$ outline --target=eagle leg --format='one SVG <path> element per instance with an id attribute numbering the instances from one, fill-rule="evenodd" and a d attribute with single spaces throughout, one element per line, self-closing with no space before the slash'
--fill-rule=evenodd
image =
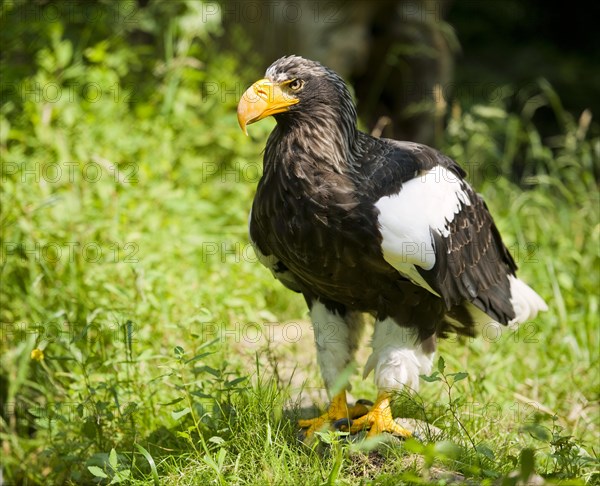
<path id="1" fill-rule="evenodd" d="M 392 416 L 390 404 L 390 395 L 386 392 L 380 392 L 376 401 L 372 408 L 364 415 L 354 420 L 350 428 L 350 433 L 356 433 L 365 429 L 369 429 L 367 438 L 374 437 L 384 432 L 403 437 L 408 438 L 412 436 L 412 432 L 398 425 Z"/>
<path id="2" fill-rule="evenodd" d="M 327 411 L 320 416 L 310 419 L 302 419 L 298 421 L 300 428 L 305 428 L 309 429 L 305 432 L 305 438 L 309 438 L 313 436 L 315 432 L 329 428 L 331 424 L 344 419 L 348 420 L 351 424 L 356 417 L 360 417 L 368 413 L 368 409 L 365 404 L 357 402 L 357 404 L 349 408 L 346 401 L 346 391 L 344 390 L 332 397 L 330 405 Z"/>

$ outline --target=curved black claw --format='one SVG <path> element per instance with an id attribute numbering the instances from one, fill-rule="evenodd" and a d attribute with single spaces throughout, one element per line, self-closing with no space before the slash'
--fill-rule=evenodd
<path id="1" fill-rule="evenodd" d="M 332 424 L 335 429 L 338 430 L 342 430 L 342 427 L 350 428 L 352 426 L 353 422 L 351 419 L 347 418 L 342 418 L 337 420 Z"/>
<path id="2" fill-rule="evenodd" d="M 367 399 L 360 399 L 356 401 L 356 404 L 359 404 L 371 407 L 375 404 L 371 401 Z"/>

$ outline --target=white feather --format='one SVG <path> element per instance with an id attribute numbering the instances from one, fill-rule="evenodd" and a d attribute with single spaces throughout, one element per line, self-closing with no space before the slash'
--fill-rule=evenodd
<path id="1" fill-rule="evenodd" d="M 513 330 L 517 328 L 519 324 L 535 318 L 538 312 L 549 310 L 547 305 L 541 297 L 531 288 L 521 280 L 511 275 L 510 274 L 509 279 L 511 294 L 510 302 L 515 312 L 515 318 L 508 322 L 507 326 L 502 325 L 475 306 L 470 303 L 465 306 L 473 319 L 477 327 L 479 333 L 485 337 L 493 336 L 497 337 L 508 330 Z"/>
<path id="2" fill-rule="evenodd" d="M 395 323 L 391 318 L 376 322 L 371 346 L 373 350 L 365 366 L 363 377 L 366 378 L 374 369 L 375 383 L 379 390 L 399 390 L 405 387 L 418 391 L 420 374 L 430 374 L 432 365 L 434 353 L 424 352 L 422 345 L 419 341 L 416 329 L 402 327 Z"/>
<path id="3" fill-rule="evenodd" d="M 510 302 L 515 312 L 515 318 L 509 322 L 509 327 L 515 327 L 519 324 L 535 318 L 538 312 L 544 311 L 548 310 L 547 304 L 534 290 L 521 280 L 511 275 L 509 277 L 511 296 Z"/>
<path id="4" fill-rule="evenodd" d="M 359 340 L 363 325 L 362 317 L 357 313 L 348 313 L 345 318 L 329 310 L 321 302 L 317 301 L 311 306 L 310 315 L 313 324 L 314 336 L 317 352 L 317 360 L 325 385 L 330 396 L 335 388 L 344 387 L 349 388 L 348 384 L 339 382 L 346 367 L 351 363 Z"/>
<path id="5" fill-rule="evenodd" d="M 401 273 L 415 283 L 437 295 L 418 273 L 416 266 L 429 270 L 435 265 L 435 251 L 430 233 L 433 229 L 446 238 L 449 234 L 448 225 L 463 206 L 470 205 L 469 196 L 464 190 L 461 180 L 455 175 L 443 167 L 438 166 L 405 183 L 398 194 L 381 198 L 376 203 L 379 213 L 378 222 L 382 236 L 382 247 L 384 259 Z"/>

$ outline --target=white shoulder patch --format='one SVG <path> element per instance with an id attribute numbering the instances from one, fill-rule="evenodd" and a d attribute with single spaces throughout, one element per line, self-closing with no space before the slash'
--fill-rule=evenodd
<path id="1" fill-rule="evenodd" d="M 434 230 L 446 238 L 450 233 L 448 225 L 462 208 L 471 204 L 468 194 L 464 190 L 463 181 L 457 176 L 440 165 L 405 183 L 398 194 L 382 197 L 375 205 L 379 211 L 378 222 L 382 236 L 382 249 L 384 258 L 387 262 L 412 281 L 434 293 L 417 271 L 415 265 L 429 271 L 435 264 L 435 253 L 430 231 Z"/>

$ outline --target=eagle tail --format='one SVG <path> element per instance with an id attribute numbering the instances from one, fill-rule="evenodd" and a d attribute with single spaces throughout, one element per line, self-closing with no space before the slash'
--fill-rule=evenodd
<path id="1" fill-rule="evenodd" d="M 534 319 L 539 312 L 548 310 L 548 307 L 544 300 L 530 287 L 524 282 L 513 275 L 509 276 L 511 296 L 511 302 L 516 316 L 508 323 L 509 327 L 515 327 L 519 324 L 528 320 Z"/>

